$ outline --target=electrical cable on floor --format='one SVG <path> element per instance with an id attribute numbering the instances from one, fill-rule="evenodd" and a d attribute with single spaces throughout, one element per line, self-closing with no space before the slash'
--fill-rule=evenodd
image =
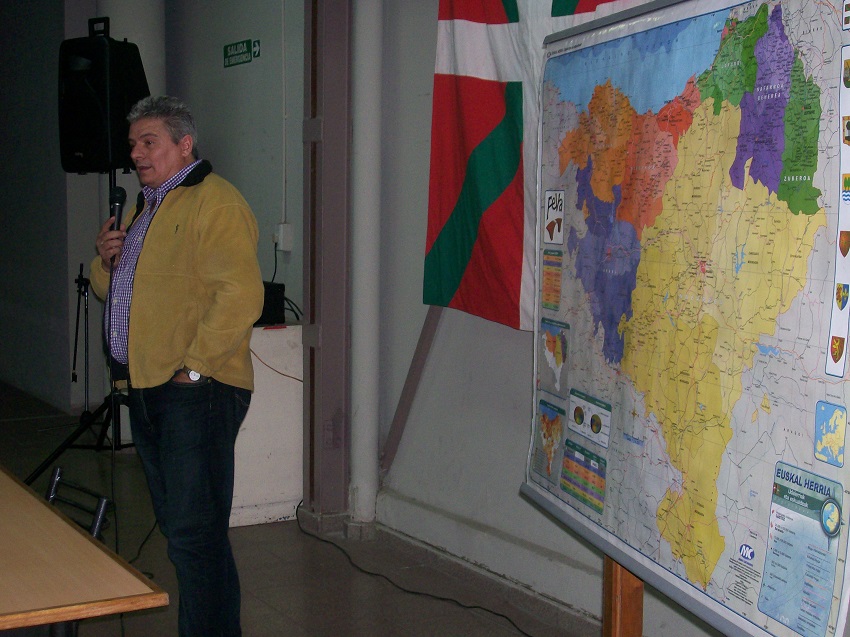
<path id="1" fill-rule="evenodd" d="M 422 591 L 417 591 L 403 587 L 384 574 L 367 570 L 355 563 L 347 550 L 338 544 L 317 534 L 307 531 L 302 525 L 298 514 L 303 504 L 302 499 L 296 507 L 295 516 L 298 527 L 301 532 L 321 542 L 329 544 L 337 549 L 345 556 L 352 567 L 361 572 L 368 575 L 382 578 L 399 590 L 406 593 L 430 598 L 436 600 L 449 602 L 468 610 L 481 610 L 507 621 L 520 633 L 526 637 L 534 637 L 529 633 L 525 632 L 507 615 L 479 605 L 471 604 L 466 604 L 454 598 L 438 595 Z"/>
<path id="2" fill-rule="evenodd" d="M 143 549 L 146 544 L 151 537 L 158 524 L 155 519 L 153 525 L 139 546 L 136 555 L 131 559 L 127 562 L 132 565 L 140 558 Z M 144 575 L 150 579 L 154 578 L 154 574 L 147 572 L 143 572 Z"/>

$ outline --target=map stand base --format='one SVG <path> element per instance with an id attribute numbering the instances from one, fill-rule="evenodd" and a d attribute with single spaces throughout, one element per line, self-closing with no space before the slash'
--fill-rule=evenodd
<path id="1" fill-rule="evenodd" d="M 643 626 L 643 582 L 638 578 L 610 557 L 605 555 L 603 575 L 603 637 L 641 637 Z"/>

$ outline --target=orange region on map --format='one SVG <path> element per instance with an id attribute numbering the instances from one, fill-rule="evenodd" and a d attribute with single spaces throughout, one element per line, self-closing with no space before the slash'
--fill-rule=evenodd
<path id="1" fill-rule="evenodd" d="M 658 123 L 659 130 L 673 134 L 673 145 L 677 147 L 679 139 L 691 126 L 693 119 L 693 113 L 700 103 L 700 94 L 695 82 L 695 78 L 691 77 L 688 81 L 682 94 L 676 97 L 663 107 L 655 118 Z"/>
<path id="2" fill-rule="evenodd" d="M 608 82 L 595 88 L 586 113 L 580 113 L 578 125 L 564 137 L 559 148 L 561 174 L 572 161 L 581 169 L 585 169 L 590 158 L 593 162 L 593 173 L 591 177 L 591 186 L 596 197 L 602 201 L 614 202 L 613 186 L 623 182 L 626 168 L 622 160 L 632 135 L 632 129 L 636 113 L 628 97 Z"/>
<path id="3" fill-rule="evenodd" d="M 591 160 L 593 169 L 590 183 L 594 194 L 600 201 L 614 202 L 614 188 L 620 185 L 622 198 L 617 210 L 617 218 L 632 224 L 639 241 L 644 228 L 652 225 L 662 209 L 662 197 L 665 186 L 672 175 L 678 160 L 676 149 L 680 136 L 691 126 L 694 109 L 699 105 L 700 95 L 692 77 L 682 94 L 669 102 L 658 113 L 636 114 L 627 96 L 608 82 L 595 88 L 587 113 L 580 114 L 579 126 L 566 135 L 559 150 L 561 171 L 571 162 L 584 169 Z"/>

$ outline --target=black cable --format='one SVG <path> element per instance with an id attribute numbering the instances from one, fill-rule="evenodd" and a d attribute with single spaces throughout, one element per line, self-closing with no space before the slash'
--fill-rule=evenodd
<path id="1" fill-rule="evenodd" d="M 302 315 L 299 307 L 288 297 L 284 297 L 284 302 L 285 304 L 284 311 L 289 310 L 294 316 L 296 321 L 300 320 Z"/>
<path id="2" fill-rule="evenodd" d="M 534 637 L 529 633 L 525 632 L 507 615 L 479 605 L 468 605 L 454 598 L 434 594 L 422 591 L 417 591 L 403 587 L 384 574 L 367 570 L 356 564 L 346 549 L 330 540 L 308 531 L 302 525 L 298 513 L 304 503 L 302 499 L 296 507 L 295 516 L 299 530 L 306 535 L 322 542 L 329 544 L 337 549 L 345 556 L 352 567 L 364 574 L 382 578 L 399 590 L 406 593 L 430 598 L 436 600 L 449 602 L 468 610 L 482 610 L 492 615 L 506 620 L 520 633 L 526 637 Z"/>
<path id="3" fill-rule="evenodd" d="M 274 266 L 273 275 L 271 279 L 272 284 L 275 280 L 277 269 L 277 243 L 273 243 L 274 261 Z"/>
<path id="4" fill-rule="evenodd" d="M 158 524 L 158 523 L 155 519 L 151 528 L 139 546 L 136 554 L 133 558 L 128 561 L 129 564 L 134 564 L 141 556 L 143 549 L 151 537 Z M 150 572 L 143 572 L 144 575 L 150 579 L 154 579 L 154 574 Z"/>

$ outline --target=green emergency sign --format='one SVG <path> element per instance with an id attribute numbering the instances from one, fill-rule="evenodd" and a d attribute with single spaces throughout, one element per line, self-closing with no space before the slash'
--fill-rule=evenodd
<path id="1" fill-rule="evenodd" d="M 249 63 L 255 58 L 260 56 L 260 41 L 248 39 L 225 45 L 223 48 L 224 68 Z"/>

